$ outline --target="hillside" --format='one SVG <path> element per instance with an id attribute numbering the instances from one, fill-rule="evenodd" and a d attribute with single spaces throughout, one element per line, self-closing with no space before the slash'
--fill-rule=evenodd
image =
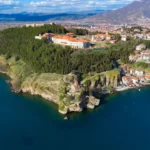
<path id="1" fill-rule="evenodd" d="M 142 0 L 140 1 L 135 1 L 132 3 L 122 8 L 115 10 L 111 12 L 108 12 L 103 14 L 99 14 L 89 17 L 88 16 L 85 20 L 84 18 L 84 22 L 93 22 L 93 21 L 97 23 L 111 23 L 115 24 L 126 23 L 130 23 L 128 22 L 132 23 L 138 19 L 145 18 L 150 18 L 150 0 Z"/>

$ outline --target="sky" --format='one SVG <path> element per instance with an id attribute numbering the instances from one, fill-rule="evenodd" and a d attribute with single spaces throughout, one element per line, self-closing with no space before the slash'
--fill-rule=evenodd
<path id="1" fill-rule="evenodd" d="M 32 13 L 30 12 L 45 13 L 56 13 L 71 12 L 83 11 L 102 10 L 112 10 L 123 7 L 124 6 L 134 1 L 135 0 L 0 0 L 0 13 L 8 13 L 6 14 L 14 13 L 27 12 Z"/>

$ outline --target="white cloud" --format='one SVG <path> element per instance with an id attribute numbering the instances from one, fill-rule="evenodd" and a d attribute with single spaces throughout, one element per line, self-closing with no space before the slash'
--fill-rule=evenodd
<path id="1" fill-rule="evenodd" d="M 19 4 L 21 2 L 14 0 L 0 0 L 0 5 L 6 5 Z"/>
<path id="2" fill-rule="evenodd" d="M 103 9 L 110 10 L 116 9 L 134 1 L 135 0 L 28 0 L 28 3 L 24 1 L 26 1 L 27 0 L 0 0 L 0 6 L 4 6 L 2 11 L 0 7 L 0 13 L 5 11 L 6 13 L 8 9 L 4 10 L 5 5 L 16 5 L 11 8 L 10 9 L 11 12 L 20 12 L 24 11 L 29 12 L 37 12 L 50 13 L 73 12 L 85 10 L 99 10 Z M 18 2 L 20 1 L 20 3 Z"/>

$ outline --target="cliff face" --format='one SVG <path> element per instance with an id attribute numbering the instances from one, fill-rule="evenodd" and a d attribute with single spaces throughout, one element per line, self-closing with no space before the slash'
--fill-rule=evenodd
<path id="1" fill-rule="evenodd" d="M 54 103 L 58 104 L 59 98 L 59 89 L 63 84 L 62 80 L 63 76 L 62 75 L 54 74 L 47 74 L 49 73 L 45 74 L 44 73 L 42 74 L 32 74 L 29 76 L 22 82 L 21 87 L 21 91 L 26 93 L 27 92 L 31 93 L 33 95 L 40 95 L 44 98 L 51 101 L 56 102 Z"/>
<path id="2" fill-rule="evenodd" d="M 39 95 L 46 99 L 50 101 L 52 101 L 58 105 L 59 112 L 63 114 L 65 114 L 69 112 L 81 112 L 84 108 L 88 108 L 93 109 L 100 104 L 100 99 L 98 99 L 93 96 L 99 97 L 99 96 L 102 92 L 105 86 L 105 90 L 111 91 L 113 87 L 117 87 L 118 80 L 119 76 L 119 70 L 113 70 L 108 72 L 97 74 L 98 73 L 89 74 L 84 77 L 82 80 L 80 74 L 76 73 L 71 73 L 67 75 L 62 75 L 50 73 L 46 73 L 38 74 L 33 72 L 30 67 L 27 66 L 24 62 L 20 60 L 16 60 L 16 58 L 14 57 L 8 59 L 7 60 L 5 56 L 0 56 L 0 72 L 3 73 L 7 74 L 11 79 L 10 83 L 11 83 L 13 91 L 18 92 L 16 93 L 23 92 L 27 92 L 32 94 L 33 95 Z"/>
<path id="3" fill-rule="evenodd" d="M 88 96 L 86 91 L 85 90 L 84 86 L 82 86 L 79 82 L 79 80 L 78 75 L 73 74 L 65 75 L 66 76 L 55 74 L 50 73 L 46 73 L 38 74 L 33 72 L 24 62 L 20 60 L 16 60 L 15 57 L 10 58 L 6 60 L 5 56 L 0 56 L 0 72 L 3 73 L 7 74 L 11 79 L 11 83 L 13 91 L 18 92 L 28 92 L 32 94 L 33 95 L 39 95 L 48 100 L 52 101 L 57 104 L 58 104 L 59 112 L 63 114 L 74 111 L 80 112 L 81 111 L 85 108 L 91 108 L 91 109 L 95 108 L 95 106 L 99 105 L 100 101 L 100 100 L 95 98 L 92 96 Z"/>

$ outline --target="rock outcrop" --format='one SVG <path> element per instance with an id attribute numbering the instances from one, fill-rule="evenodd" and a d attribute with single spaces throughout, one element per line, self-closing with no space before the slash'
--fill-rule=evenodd
<path id="1" fill-rule="evenodd" d="M 17 60 L 13 57 L 6 60 L 5 56 L 0 56 L 0 72 L 3 73 L 7 74 L 11 79 L 11 83 L 13 91 L 18 93 L 19 92 L 30 93 L 33 95 L 39 95 L 46 99 L 50 101 L 52 101 L 58 105 L 59 112 L 63 114 L 67 114 L 69 112 L 80 112 L 87 108 L 93 109 L 100 104 L 100 100 L 93 97 L 94 96 L 89 96 L 89 92 L 87 89 L 87 87 L 82 84 L 81 83 L 77 74 L 71 73 L 67 75 L 62 75 L 51 73 L 44 73 L 38 74 L 33 72 L 24 62 L 20 60 L 15 61 Z M 94 85 L 89 88 L 90 89 L 92 89 Z"/>
<path id="2" fill-rule="evenodd" d="M 78 75 L 77 75 L 70 73 L 70 74 L 63 77 L 64 85 L 65 86 L 61 89 L 60 90 L 59 108 L 59 112 L 65 114 L 68 112 L 80 112 L 85 108 L 90 108 L 94 109 L 96 105 L 97 106 L 98 106 L 100 102 L 100 100 L 93 97 L 87 96 L 87 92 L 85 87 L 81 84 L 79 80 Z M 91 108 L 90 106 L 91 104 Z"/>

